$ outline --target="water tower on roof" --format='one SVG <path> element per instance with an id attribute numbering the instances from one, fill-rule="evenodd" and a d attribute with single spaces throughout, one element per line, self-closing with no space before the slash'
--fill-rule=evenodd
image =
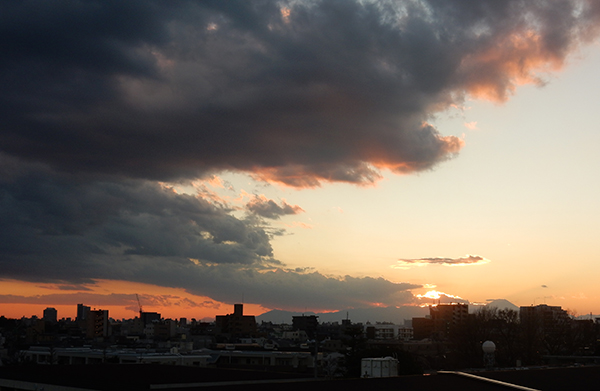
<path id="1" fill-rule="evenodd" d="M 484 364 L 487 369 L 490 369 L 494 367 L 495 361 L 495 353 L 496 347 L 494 342 L 489 340 L 486 341 L 482 343 L 482 349 L 484 353 Z"/>

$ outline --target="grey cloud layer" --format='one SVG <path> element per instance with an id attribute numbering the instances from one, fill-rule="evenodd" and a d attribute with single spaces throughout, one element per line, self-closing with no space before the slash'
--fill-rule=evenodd
<path id="1" fill-rule="evenodd" d="M 560 65 L 568 52 L 591 33 L 599 6 L 583 1 L 450 1 L 364 2 L 341 0 L 289 2 L 289 17 L 281 15 L 286 2 L 183 1 L 179 2 L 127 1 L 2 2 L 0 11 L 1 75 L 0 111 L 4 120 L 0 140 L 4 152 L 45 162 L 65 170 L 166 180 L 193 176 L 219 169 L 239 169 L 296 186 L 316 186 L 322 181 L 372 182 L 379 177 L 378 167 L 407 172 L 427 169 L 459 152 L 461 141 L 451 136 L 442 137 L 434 127 L 421 125 L 433 112 L 461 101 L 465 91 L 484 93 L 501 100 L 513 91 L 515 80 L 534 76 L 530 72 L 546 65 Z"/>
<path id="2" fill-rule="evenodd" d="M 131 281 L 169 287 L 180 287 L 196 295 L 208 296 L 216 301 L 237 302 L 243 295 L 249 301 L 276 308 L 303 308 L 308 306 L 325 310 L 378 302 L 401 304 L 413 301 L 409 290 L 419 285 L 393 283 L 384 279 L 343 277 L 335 278 L 299 269 L 284 271 L 280 262 L 273 257 L 269 235 L 253 219 L 243 220 L 231 216 L 228 210 L 217 207 L 200 198 L 176 193 L 172 189 L 144 180 L 123 180 L 119 182 L 97 182 L 79 181 L 71 175 L 53 173 L 45 167 L 20 162 L 0 156 L 0 230 L 2 237 L 0 244 L 0 277 L 27 281 L 59 283 L 62 290 L 80 290 L 85 287 L 70 284 L 93 284 L 96 279 Z"/>
<path id="3" fill-rule="evenodd" d="M 245 264 L 250 265 L 279 264 L 272 256 L 272 250 L 268 236 L 263 229 L 229 215 L 226 210 L 217 208 L 202 199 L 188 195 L 176 193 L 172 190 L 151 182 L 139 180 L 124 180 L 120 182 L 97 182 L 79 181 L 71 175 L 56 174 L 43 169 L 21 166 L 21 172 L 0 174 L 0 225 L 2 234 L 0 263 L 3 277 L 30 279 L 77 281 L 105 275 L 107 279 L 113 277 L 112 268 L 128 269 L 137 267 L 132 259 L 143 257 L 160 263 L 162 258 L 184 259 L 193 258 L 204 262 Z M 16 164 L 12 159 L 1 159 L 5 167 Z"/>
<path id="4" fill-rule="evenodd" d="M 155 182 L 193 179 L 223 170 L 245 171 L 258 178 L 309 188 L 331 180 L 367 184 L 377 181 L 383 168 L 403 174 L 428 169 L 458 153 L 463 141 L 443 134 L 425 122 L 438 111 L 463 101 L 466 93 L 502 101 L 512 93 L 517 81 L 541 83 L 534 71 L 559 66 L 578 45 L 596 37 L 600 4 L 592 1 L 380 1 L 329 0 L 325 1 L 67 1 L 41 1 L 0 2 L 0 267 L 0 277 L 81 285 L 102 278 L 181 287 L 217 300 L 238 301 L 242 293 L 232 293 L 231 286 L 240 288 L 248 298 L 276 307 L 321 305 L 326 309 L 378 302 L 397 304 L 413 300 L 409 290 L 417 286 L 376 279 L 331 278 L 318 273 L 286 272 L 273 255 L 269 234 L 252 219 L 240 219 L 202 199 L 176 193 Z M 270 219 L 301 210 L 296 206 L 259 201 L 246 206 L 256 214 Z"/>
<path id="5" fill-rule="evenodd" d="M 246 209 L 251 212 L 262 217 L 272 219 L 278 219 L 282 216 L 287 215 L 292 215 L 300 213 L 305 211 L 300 206 L 288 204 L 284 199 L 279 206 L 275 201 L 262 196 L 254 196 L 246 205 Z"/>

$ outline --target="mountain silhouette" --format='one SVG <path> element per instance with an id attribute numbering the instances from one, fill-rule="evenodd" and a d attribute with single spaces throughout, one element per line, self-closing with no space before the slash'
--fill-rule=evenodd
<path id="1" fill-rule="evenodd" d="M 311 315 L 315 315 L 319 317 L 319 323 L 332 322 L 336 322 L 341 323 L 342 320 L 348 318 L 354 323 L 379 322 L 391 322 L 395 324 L 403 325 L 405 320 L 410 320 L 414 317 L 422 317 L 429 314 L 429 310 L 427 307 L 409 306 L 396 307 L 392 306 L 390 307 L 380 307 L 360 308 L 346 309 L 333 312 L 323 312 L 319 313 L 311 312 L 296 312 L 280 310 L 272 310 L 260 315 L 256 317 L 257 322 L 263 321 L 267 322 L 292 324 L 292 316 Z"/>

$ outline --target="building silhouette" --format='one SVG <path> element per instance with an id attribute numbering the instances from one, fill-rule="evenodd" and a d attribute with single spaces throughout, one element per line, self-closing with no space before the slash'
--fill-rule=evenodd
<path id="1" fill-rule="evenodd" d="M 109 325 L 108 310 L 92 310 L 88 312 L 85 322 L 86 324 L 86 338 L 101 338 L 109 336 Z"/>
<path id="2" fill-rule="evenodd" d="M 572 332 L 572 323 L 567 312 L 559 306 L 549 306 L 545 304 L 534 306 L 524 306 L 520 307 L 520 317 L 521 325 L 525 339 L 527 349 L 526 356 L 531 360 L 539 354 L 559 354 L 564 352 L 569 344 L 569 336 Z"/>
<path id="3" fill-rule="evenodd" d="M 535 322 L 544 330 L 550 331 L 558 325 L 562 324 L 569 320 L 568 313 L 559 306 L 549 306 L 545 304 L 541 304 L 536 306 L 521 306 L 519 315 L 522 322 Z"/>
<path id="4" fill-rule="evenodd" d="M 43 310 L 43 320 L 48 322 L 55 323 L 57 322 L 57 317 L 58 317 L 56 308 L 49 307 Z"/>
<path id="5" fill-rule="evenodd" d="M 413 336 L 414 340 L 420 340 L 428 338 L 433 334 L 433 321 L 430 316 L 426 317 L 418 317 L 412 318 Z"/>
<path id="6" fill-rule="evenodd" d="M 315 338 L 317 330 L 319 325 L 318 320 L 318 316 L 314 315 L 305 316 L 304 314 L 301 316 L 292 316 L 292 326 L 294 330 L 300 330 L 305 332 L 310 339 Z"/>
<path id="7" fill-rule="evenodd" d="M 215 330 L 217 334 L 225 334 L 231 337 L 237 337 L 252 336 L 256 334 L 257 330 L 255 316 L 247 315 L 243 315 L 243 304 L 234 304 L 234 313 L 225 315 L 217 315 L 215 321 Z"/>
<path id="8" fill-rule="evenodd" d="M 161 314 L 156 312 L 140 312 L 140 317 L 142 324 L 142 326 L 145 326 L 150 323 L 155 322 L 159 322 L 161 319 Z"/>
<path id="9" fill-rule="evenodd" d="M 92 307 L 86 306 L 83 304 L 77 304 L 77 314 L 76 319 L 78 322 L 85 321 L 89 312 L 90 312 L 91 308 Z"/>
<path id="10" fill-rule="evenodd" d="M 415 318 L 412 319 L 413 333 L 413 338 L 416 339 L 434 338 L 439 339 L 447 339 L 450 334 L 451 330 L 455 329 L 466 322 L 469 316 L 468 304 L 456 303 L 450 304 L 442 304 L 434 305 L 429 307 L 430 313 L 429 317 Z"/>

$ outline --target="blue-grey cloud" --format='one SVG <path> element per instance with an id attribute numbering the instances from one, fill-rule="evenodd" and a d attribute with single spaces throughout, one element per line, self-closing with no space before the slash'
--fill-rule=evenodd
<path id="1" fill-rule="evenodd" d="M 273 256 L 268 233 L 252 222 L 238 219 L 230 215 L 228 210 L 217 207 L 200 198 L 184 194 L 177 194 L 173 189 L 145 180 L 123 180 L 118 182 L 80 181 L 70 175 L 53 173 L 33 166 L 27 170 L 22 163 L 19 173 L 6 173 L 0 176 L 0 232 L 2 232 L 0 266 L 2 277 L 29 280 L 80 282 L 99 277 L 114 278 L 112 268 L 121 268 L 126 273 L 141 258 L 158 261 L 190 258 L 212 263 L 233 263 L 249 265 L 280 264 Z M 7 167 L 16 164 L 13 159 L 4 158 Z"/>
<path id="2" fill-rule="evenodd" d="M 282 216 L 287 215 L 292 215 L 304 212 L 304 211 L 299 205 L 290 205 L 284 200 L 282 200 L 280 205 L 272 199 L 269 199 L 264 196 L 259 196 L 255 195 L 246 205 L 247 210 L 259 216 L 270 219 L 278 219 Z"/>
<path id="3" fill-rule="evenodd" d="M 412 301 L 410 290 L 421 285 L 390 282 L 384 279 L 325 276 L 309 268 L 286 269 L 273 255 L 269 234 L 258 219 L 239 219 L 231 215 L 229 209 L 218 207 L 198 197 L 176 193 L 172 188 L 149 181 L 132 179 L 106 182 L 78 180 L 69 174 L 55 173 L 41 165 L 21 163 L 0 154 L 0 230 L 2 237 L 0 244 L 0 277 L 35 282 L 55 283 L 58 289 L 78 290 L 79 299 L 69 294 L 27 298 L 24 302 L 39 303 L 49 300 L 84 300 L 86 286 L 93 286 L 98 279 L 128 281 L 184 289 L 190 293 L 220 301 L 236 302 L 243 293 L 250 300 L 274 308 L 298 308 L 305 307 L 331 309 L 376 303 L 403 304 Z M 91 292 L 89 298 L 100 305 L 109 301 L 95 299 Z M 15 300 L 7 296 L 0 300 Z"/>
<path id="4" fill-rule="evenodd" d="M 443 135 L 425 121 L 438 110 L 463 101 L 466 93 L 506 100 L 520 81 L 541 82 L 535 70 L 561 66 L 565 56 L 584 40 L 593 38 L 600 8 L 594 1 L 424 1 L 404 2 L 378 1 L 261 1 L 257 2 L 189 1 L 170 2 L 152 1 L 64 1 L 56 2 L 21 1 L 0 3 L 0 79 L 1 149 L 9 154 L 48 163 L 61 170 L 162 180 L 194 177 L 222 169 L 242 170 L 295 186 L 315 186 L 323 181 L 372 182 L 380 176 L 379 169 L 407 172 L 425 170 L 455 155 L 462 146 L 458 138 Z"/>

